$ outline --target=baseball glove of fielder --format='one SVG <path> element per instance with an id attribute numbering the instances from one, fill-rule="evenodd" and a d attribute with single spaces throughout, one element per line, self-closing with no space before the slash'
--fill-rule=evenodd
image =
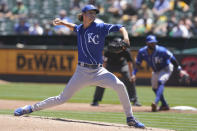
<path id="1" fill-rule="evenodd" d="M 189 75 L 185 70 L 182 70 L 181 69 L 180 74 L 179 82 L 183 84 L 189 85 L 191 81 L 191 79 Z"/>
<path id="2" fill-rule="evenodd" d="M 125 49 L 131 47 L 120 38 L 117 38 L 115 39 L 110 43 L 109 43 L 108 47 L 108 51 L 113 52 L 119 52 Z"/>

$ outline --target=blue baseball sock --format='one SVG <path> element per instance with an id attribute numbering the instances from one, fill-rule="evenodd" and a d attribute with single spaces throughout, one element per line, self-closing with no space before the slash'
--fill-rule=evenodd
<path id="1" fill-rule="evenodd" d="M 161 84 L 163 83 L 159 81 L 158 84 L 158 88 L 157 89 L 153 89 L 154 93 L 155 91 L 156 96 L 155 100 L 155 104 L 158 104 L 161 99 L 162 105 L 165 103 L 166 103 L 164 97 L 163 96 L 164 84 Z"/>
<path id="2" fill-rule="evenodd" d="M 162 94 L 160 99 L 162 104 L 161 106 L 167 106 L 168 105 L 165 99 L 163 94 Z"/>

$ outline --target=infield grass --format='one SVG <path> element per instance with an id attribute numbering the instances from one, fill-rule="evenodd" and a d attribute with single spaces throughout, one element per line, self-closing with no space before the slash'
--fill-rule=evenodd
<path id="1" fill-rule="evenodd" d="M 66 84 L 48 84 L 26 83 L 10 83 L 8 84 L 0 85 L 0 99 L 26 100 L 42 100 L 52 96 L 58 95 L 64 88 Z M 197 131 L 197 114 L 170 113 L 164 113 L 158 112 L 154 113 L 150 112 L 134 112 L 135 116 L 148 127 L 156 127 L 161 128 L 172 129 L 180 131 Z M 35 112 L 31 115 L 45 116 L 49 117 L 62 118 L 74 119 L 94 121 L 108 122 L 125 124 L 125 117 L 124 113 L 104 112 L 88 112 L 82 111 L 84 112 L 74 111 L 50 111 L 44 110 L 46 111 Z M 171 106 L 188 106 L 197 107 L 197 98 L 196 91 L 197 93 L 197 88 L 181 88 L 175 87 L 177 88 L 172 88 L 166 87 L 164 92 L 166 99 Z M 91 103 L 93 95 L 95 88 L 93 87 L 88 87 L 82 89 L 73 96 L 68 102 L 85 103 Z M 137 86 L 137 93 L 139 97 L 140 102 L 144 105 L 150 106 L 150 103 L 154 100 L 155 96 L 150 87 Z M 100 103 L 113 104 L 119 104 L 118 95 L 111 89 L 107 89 L 104 95 L 103 101 Z M 13 114 L 13 110 L 0 110 L 0 114 Z"/>

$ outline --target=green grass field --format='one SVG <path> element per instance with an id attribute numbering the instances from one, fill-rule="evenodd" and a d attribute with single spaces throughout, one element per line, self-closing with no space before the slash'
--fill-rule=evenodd
<path id="1" fill-rule="evenodd" d="M 65 86 L 64 84 L 47 84 L 25 83 L 9 83 L 11 84 L 0 85 L 0 99 L 27 100 L 42 100 L 51 96 L 58 95 L 62 91 Z M 157 127 L 161 128 L 172 129 L 180 131 L 197 131 L 197 114 L 171 113 L 162 113 L 158 112 L 154 113 L 150 112 L 134 112 L 135 116 L 148 127 Z M 35 112 L 31 114 L 34 115 L 45 116 L 49 117 L 62 118 L 76 119 L 83 120 L 96 121 L 116 123 L 120 123 L 125 124 L 125 117 L 124 113 L 110 112 L 95 112 L 63 111 L 48 111 L 44 110 L 46 111 Z M 196 91 L 197 93 L 197 88 L 173 88 L 166 87 L 164 92 L 166 99 L 171 106 L 188 106 L 197 107 L 197 98 Z M 82 89 L 73 96 L 68 102 L 85 103 L 91 103 L 93 95 L 95 88 L 93 87 L 88 87 Z M 144 105 L 150 106 L 151 102 L 154 100 L 155 96 L 152 91 L 150 87 L 137 86 L 137 92 L 140 102 Z M 104 95 L 103 101 L 100 103 L 113 104 L 120 104 L 116 93 L 111 89 L 107 89 Z M 13 114 L 13 110 L 0 110 L 0 114 Z"/>

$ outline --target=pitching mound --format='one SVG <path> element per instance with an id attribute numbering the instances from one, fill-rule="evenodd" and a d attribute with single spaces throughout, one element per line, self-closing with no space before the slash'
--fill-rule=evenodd
<path id="1" fill-rule="evenodd" d="M 121 124 L 116 124 L 97 122 L 83 121 L 79 120 L 59 119 L 50 118 L 42 117 L 35 117 L 31 116 L 27 117 L 17 117 L 9 115 L 0 115 L 0 120 L 1 126 L 0 130 L 7 131 L 55 131 L 53 130 L 62 131 L 132 131 L 142 131 L 142 129 L 137 129 L 132 127 L 128 127 L 125 123 L 125 125 Z M 116 105 L 102 104 L 98 107 L 93 107 L 89 105 L 91 104 L 77 103 L 65 103 L 65 104 L 51 108 L 47 109 L 49 110 L 80 111 L 86 111 L 105 112 L 109 111 L 116 112 L 123 112 L 122 106 L 120 105 Z M 35 101 L 24 101 L 4 100 L 0 100 L 0 109 L 11 109 L 13 110 L 17 108 L 28 104 L 33 104 L 37 102 Z M 143 106 L 141 107 L 133 107 L 133 111 L 136 112 L 150 112 L 152 108 L 144 106 Z M 152 128 L 149 127 L 144 130 L 149 131 L 170 131 L 165 129 Z M 184 111 L 170 110 L 166 112 L 193 113 L 197 113 L 197 111 Z"/>
<path id="2" fill-rule="evenodd" d="M 47 118 L 39 117 L 19 117 L 4 115 L 0 115 L 1 130 L 6 131 L 55 131 L 53 130 L 60 131 L 132 131 L 142 131 L 142 129 L 138 129 L 124 125 L 119 124 L 103 123 L 98 122 L 82 121 L 78 120 L 60 119 Z M 147 128 L 143 130 L 150 131 L 171 131 L 169 130 L 155 128 Z"/>

